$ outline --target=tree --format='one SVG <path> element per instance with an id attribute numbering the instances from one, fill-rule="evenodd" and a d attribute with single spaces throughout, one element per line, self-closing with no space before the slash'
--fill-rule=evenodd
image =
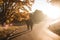
<path id="1" fill-rule="evenodd" d="M 19 20 L 19 21 L 22 21 L 22 20 L 27 20 L 31 18 L 29 17 L 29 11 L 31 11 L 32 4 L 34 3 L 34 0 L 2 0 L 3 1 L 3 8 L 5 9 L 3 10 L 4 17 L 3 18 L 5 19 L 3 23 L 7 23 L 8 24 L 11 23 L 15 19 Z M 26 8 L 28 8 L 27 10 Z M 28 11 L 28 10 L 30 10 Z"/>
<path id="2" fill-rule="evenodd" d="M 1 9 L 3 7 L 3 11 L 2 12 L 0 12 L 0 20 L 2 20 L 0 22 L 2 21 L 2 24 L 6 23 L 6 24 L 10 24 L 12 21 L 14 21 L 14 18 L 15 20 L 22 21 L 22 20 L 26 20 L 27 26 L 29 26 L 29 24 L 32 24 L 32 22 L 30 22 L 30 14 L 29 14 L 29 11 L 26 8 L 27 7 L 31 11 L 31 7 L 34 2 L 34 0 L 2 0 L 2 1 L 0 1 L 0 5 L 2 4 L 2 7 L 0 6 Z M 20 32 L 19 33 L 17 33 L 17 31 L 16 30 L 17 28 L 14 27 L 11 27 L 11 29 L 9 28 L 6 30 L 3 27 L 1 27 L 3 29 L 0 31 L 1 33 L 0 34 L 2 34 L 0 35 L 1 37 L 0 37 L 0 40 L 10 40 L 9 38 L 11 37 L 12 39 L 19 35 L 18 34 L 20 34 Z M 20 28 L 18 27 L 18 28 Z M 29 29 L 29 27 L 28 28 Z M 32 29 L 32 27 L 31 28 Z M 25 7 L 24 6 L 25 6 Z M 2 16 L 1 15 L 2 15 Z M 32 25 L 31 25 L 32 26 Z M 14 30 L 13 30 L 14 29 Z M 8 32 L 7 31 L 8 31 Z M 15 33 L 16 32 L 16 33 Z"/>

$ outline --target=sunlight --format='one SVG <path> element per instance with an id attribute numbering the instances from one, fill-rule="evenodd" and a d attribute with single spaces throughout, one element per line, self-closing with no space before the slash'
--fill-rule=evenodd
<path id="1" fill-rule="evenodd" d="M 60 9 L 56 7 L 51 5 L 47 5 L 46 8 L 42 9 L 43 13 L 47 15 L 49 17 L 53 19 L 55 19 L 59 18 L 60 14 Z"/>
<path id="2" fill-rule="evenodd" d="M 52 5 L 52 4 L 47 2 L 47 0 L 35 0 L 35 3 L 32 8 L 32 11 L 35 11 L 36 9 L 41 10 L 44 14 L 53 19 L 55 19 L 59 18 L 60 14 L 60 8 L 57 7 Z"/>

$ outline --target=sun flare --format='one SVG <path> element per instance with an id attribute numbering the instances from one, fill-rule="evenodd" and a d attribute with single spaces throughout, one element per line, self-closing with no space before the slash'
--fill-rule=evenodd
<path id="1" fill-rule="evenodd" d="M 49 6 L 45 6 L 47 7 L 42 10 L 44 14 L 45 14 L 49 17 L 53 19 L 55 19 L 59 18 L 60 14 L 60 9 L 52 5 L 47 5 Z"/>
<path id="2" fill-rule="evenodd" d="M 60 14 L 60 8 L 57 7 L 52 5 L 53 4 L 49 3 L 45 0 L 35 0 L 35 3 L 32 8 L 33 11 L 37 9 L 42 11 L 44 14 L 53 19 L 55 19 L 59 18 Z"/>

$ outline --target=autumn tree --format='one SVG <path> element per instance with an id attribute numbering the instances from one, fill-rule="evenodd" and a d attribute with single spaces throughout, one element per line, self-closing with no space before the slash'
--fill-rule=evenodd
<path id="1" fill-rule="evenodd" d="M 9 24 L 10 23 L 15 19 L 19 21 L 25 20 L 29 20 L 30 18 L 29 14 L 30 16 L 29 11 L 31 11 L 32 4 L 34 3 L 34 0 L 2 0 L 3 2 L 3 4 L 4 8 L 3 6 L 4 10 L 3 13 L 4 11 L 4 15 L 5 21 L 3 22 Z"/>

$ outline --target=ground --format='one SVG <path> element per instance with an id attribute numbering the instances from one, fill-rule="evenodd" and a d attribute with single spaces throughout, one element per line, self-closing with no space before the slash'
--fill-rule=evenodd
<path id="1" fill-rule="evenodd" d="M 32 31 L 26 30 L 28 31 L 24 33 L 20 35 L 20 36 L 13 39 L 11 40 L 59 40 L 60 38 L 58 35 L 52 32 L 48 29 L 49 26 L 52 21 L 51 19 L 47 18 L 37 24 L 34 24 L 33 29 Z"/>
<path id="2" fill-rule="evenodd" d="M 43 20 L 37 24 L 34 24 L 33 29 L 32 31 L 26 29 L 28 28 L 24 26 L 23 27 L 19 27 L 21 28 L 17 31 L 19 32 L 20 30 L 20 34 L 18 34 L 19 36 L 15 38 L 11 39 L 14 40 L 59 40 L 60 38 L 58 35 L 50 31 L 48 28 L 51 22 L 52 22 L 51 19 L 47 18 Z"/>

